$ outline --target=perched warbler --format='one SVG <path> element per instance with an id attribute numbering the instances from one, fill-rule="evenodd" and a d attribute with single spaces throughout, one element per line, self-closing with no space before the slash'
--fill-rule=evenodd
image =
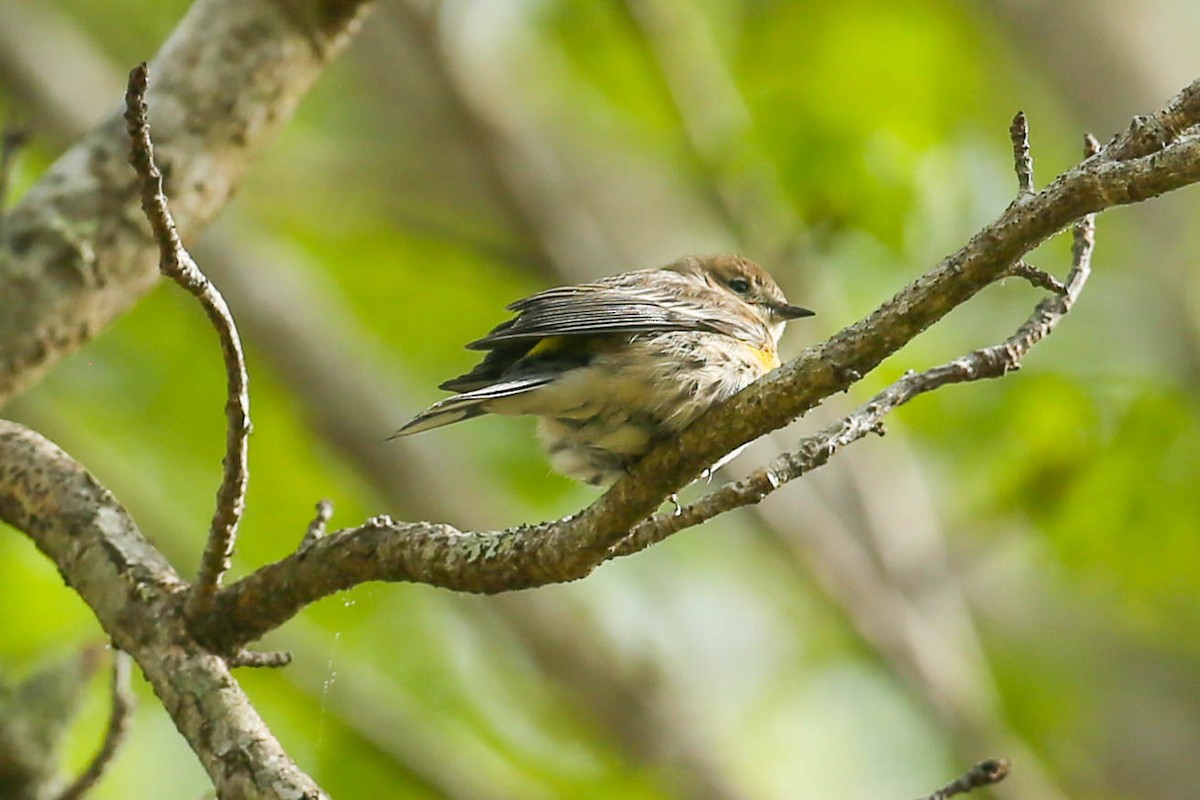
<path id="1" fill-rule="evenodd" d="M 488 352 L 474 369 L 439 386 L 458 393 L 431 406 L 398 430 L 392 438 L 415 433 L 489 413 L 539 416 L 539 434 L 555 470 L 590 484 L 603 486 L 617 479 L 659 442 L 680 432 L 711 405 L 730 396 L 779 365 L 777 346 L 787 321 L 814 314 L 810 310 L 789 304 L 776 282 L 757 263 L 735 255 L 686 257 L 662 268 L 628 272 L 584 284 L 548 289 L 508 305 L 515 316 L 466 348 Z"/>

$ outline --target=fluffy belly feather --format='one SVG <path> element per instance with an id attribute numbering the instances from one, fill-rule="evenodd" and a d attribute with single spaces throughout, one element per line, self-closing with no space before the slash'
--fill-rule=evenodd
<path id="1" fill-rule="evenodd" d="M 661 440 L 682 430 L 713 404 L 736 393 L 779 363 L 773 346 L 759 347 L 726 336 L 670 333 L 637 337 L 622 349 L 597 355 L 588 366 L 575 370 L 546 386 L 521 397 L 496 403 L 487 410 L 500 413 L 531 413 L 540 416 L 538 432 L 556 471 L 591 484 L 604 485 L 617 479 Z"/>

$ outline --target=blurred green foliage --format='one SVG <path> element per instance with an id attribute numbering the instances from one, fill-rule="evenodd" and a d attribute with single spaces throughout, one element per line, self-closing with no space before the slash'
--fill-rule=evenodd
<path id="1" fill-rule="evenodd" d="M 889 438 L 860 445 L 867 460 L 911 449 L 906 475 L 933 498 L 932 515 L 971 603 L 1004 720 L 1069 795 L 1124 797 L 1149 776 L 1180 775 L 1162 794 L 1180 798 L 1200 736 L 1200 653 L 1194 632 L 1200 619 L 1200 456 L 1195 191 L 1101 218 L 1095 275 L 1079 308 L 1014 377 L 935 392 L 897 413 Z M 746 147 L 774 166 L 805 250 L 769 267 L 820 316 L 788 333 L 793 352 L 863 315 L 995 216 L 1013 196 L 1007 124 L 1017 106 L 1030 111 L 1040 180 L 1073 161 L 1089 110 L 1060 89 L 1053 61 L 993 18 L 994 7 L 933 0 L 814 2 L 731 0 L 698 5 L 663 1 L 676 14 L 698 15 L 749 113 Z M 667 709 L 664 729 L 685 735 L 746 797 L 901 797 L 926 793 L 987 752 L 962 753 L 960 737 L 852 623 L 829 588 L 764 534 L 760 518 L 732 515 L 539 597 L 568 620 L 566 648 L 607 654 L 613 674 Z M 483 172 L 472 139 L 396 8 L 380 7 L 349 54 L 321 82 L 226 213 L 225 232 L 249 231 L 279 243 L 280 258 L 319 273 L 329 295 L 348 305 L 413 395 L 395 397 L 396 425 L 440 394 L 432 387 L 472 363 L 461 346 L 501 320 L 503 304 L 546 284 L 552 261 Z M 263 643 L 297 652 L 289 670 L 238 674 L 284 745 L 336 797 L 686 797 L 653 746 L 605 717 L 488 601 L 403 585 L 363 587 L 316 605 Z M 544 135 L 541 145 L 564 163 L 564 181 L 620 245 L 611 272 L 654 264 L 654 233 L 712 241 L 714 212 L 689 217 L 711 175 L 690 147 L 675 100 L 637 17 L 616 1 L 447 5 L 444 48 L 467 51 L 510 80 L 485 99 Z M 221 456 L 222 380 L 215 343 L 198 308 L 173 287 L 162 286 L 7 411 L 61 443 L 111 489 L 186 577 L 194 571 L 211 511 Z M 252 482 L 235 571 L 244 572 L 295 547 L 319 497 L 335 500 L 335 526 L 384 511 L 405 518 L 335 445 L 316 436 L 304 405 L 252 339 Z M 0 607 L 9 609 L 0 643 L 0 671 L 18 677 L 50 657 L 103 639 L 88 610 L 21 535 L 0 535 Z M 437 446 L 513 500 L 494 525 L 572 514 L 595 495 L 548 473 L 526 421 L 487 419 L 432 434 Z M 208 781 L 144 685 L 133 737 L 95 797 L 199 797 Z M 1039 295 L 1015 279 L 992 289 L 905 349 L 852 394 L 857 401 L 907 369 L 933 364 L 1008 335 Z M 186 10 L 186 2 L 53 2 L 119 66 L 147 58 Z M 105 712 L 99 679 L 71 747 L 70 768 L 90 754 Z M 819 472 L 815 497 L 849 521 L 870 504 Z M 23 162 L 17 189 L 32 181 L 54 154 L 36 143 Z M 1060 240 L 1034 254 L 1037 264 L 1062 275 L 1068 258 Z M 445 475 L 464 508 L 477 512 L 474 486 Z"/>

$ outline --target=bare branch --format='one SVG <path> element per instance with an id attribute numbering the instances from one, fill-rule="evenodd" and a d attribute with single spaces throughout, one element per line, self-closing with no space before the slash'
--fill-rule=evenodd
<path id="1" fill-rule="evenodd" d="M 1015 333 L 1001 344 L 979 350 L 940 366 L 918 373 L 909 373 L 843 419 L 802 440 L 795 451 L 781 454 L 768 465 L 735 482 L 730 483 L 673 513 L 659 514 L 636 525 L 628 536 L 612 549 L 610 557 L 625 556 L 639 551 L 681 530 L 696 525 L 731 509 L 759 502 L 785 484 L 825 464 L 839 450 L 871 433 L 884 434 L 883 418 L 894 409 L 920 395 L 949 384 L 999 377 L 1020 367 L 1021 361 L 1031 348 L 1051 333 L 1077 300 L 1090 273 L 1091 254 L 1094 246 L 1094 218 L 1089 214 L 1074 227 L 1073 264 L 1062 293 L 1040 303 Z M 1095 143 L 1089 136 L 1085 149 Z"/>
<path id="2" fill-rule="evenodd" d="M 1196 79 L 1163 107 L 1151 115 L 1135 117 L 1126 133 L 1118 136 L 1100 151 L 1103 158 L 1119 161 L 1126 161 L 1143 157 L 1164 149 L 1177 142 L 1196 127 L 1200 120 L 1200 79 Z"/>
<path id="3" fill-rule="evenodd" d="M 1073 229 L 1073 264 L 1066 283 L 1055 296 L 1039 304 L 1029 319 L 1002 344 L 976 351 L 961 358 L 918 374 L 910 373 L 876 396 L 844 419 L 801 441 L 796 451 L 779 456 L 767 466 L 738 481 L 728 484 L 674 513 L 657 515 L 637 525 L 625 539 L 612 549 L 612 558 L 634 553 L 682 529 L 693 526 L 733 508 L 759 502 L 786 483 L 826 463 L 839 449 L 871 433 L 884 434 L 882 419 L 886 414 L 919 395 L 948 384 L 997 377 L 1018 369 L 1027 352 L 1052 331 L 1073 306 L 1089 277 L 1091 257 L 1095 241 L 1094 215 L 1086 215 Z M 1091 135 L 1085 137 L 1084 156 L 1091 157 L 1099 146 Z M 1029 267 L 1049 280 L 1053 280 L 1049 275 Z"/>
<path id="4" fill-rule="evenodd" d="M 136 699 L 131 689 L 132 661 L 129 654 L 119 649 L 113 649 L 113 670 L 110 695 L 111 705 L 109 720 L 101 746 L 82 773 L 58 796 L 58 800 L 75 800 L 84 796 L 105 773 L 127 735 L 132 715 L 136 707 Z"/>
<path id="5" fill-rule="evenodd" d="M 243 649 L 228 657 L 226 661 L 231 668 L 243 667 L 264 668 L 280 668 L 290 665 L 293 659 L 292 654 L 286 651 L 254 651 Z"/>
<path id="6" fill-rule="evenodd" d="M 1015 167 L 1018 180 L 1018 199 L 1022 200 L 1034 194 L 1033 164 L 1029 140 L 1028 119 L 1023 111 L 1019 111 L 1015 116 L 1010 127 L 1010 136 L 1013 148 Z"/>
<path id="7" fill-rule="evenodd" d="M 310 523 L 302 540 L 299 549 L 303 550 L 317 540 L 326 535 L 328 523 L 333 513 L 333 504 L 327 499 L 323 499 L 316 504 L 316 515 Z"/>
<path id="8" fill-rule="evenodd" d="M 1023 260 L 1018 260 L 1010 268 L 1006 274 L 1024 279 L 1036 287 L 1058 294 L 1063 294 L 1067 291 L 1065 285 L 1055 277 Z"/>
<path id="9" fill-rule="evenodd" d="M 863 374 L 982 288 L 1007 274 L 1015 260 L 1061 227 L 1094 210 L 1155 195 L 1173 185 L 1200 180 L 1200 141 L 1188 140 L 1171 145 L 1153 157 L 1118 163 L 1092 158 L 1062 175 L 1043 191 L 1010 208 L 969 243 L 867 317 L 747 388 L 728 402 L 712 409 L 668 446 L 657 448 L 591 506 L 566 520 L 497 531 L 465 532 L 448 525 L 428 522 L 398 523 L 385 516 L 323 538 L 302 551 L 261 569 L 219 593 L 212 616 L 215 640 L 227 648 L 245 645 L 286 620 L 311 601 L 368 580 L 415 581 L 468 592 L 492 593 L 578 579 L 612 556 L 612 550 L 665 499 L 730 450 L 786 423 L 830 394 L 846 389 L 855 374 Z M 1087 277 L 1091 246 L 1081 246 L 1064 295 L 1046 299 L 1008 341 L 899 381 L 823 440 L 841 446 L 877 429 L 880 417 L 912 397 L 946 384 L 998 376 L 1018 367 L 1026 351 L 1048 334 L 1073 304 Z M 802 453 L 782 471 L 765 469 L 753 484 L 729 489 L 729 500 L 752 502 L 783 475 L 798 474 L 821 457 L 819 450 L 806 458 Z M 648 537 L 675 532 L 670 523 L 651 520 L 641 533 Z"/>
<path id="10" fill-rule="evenodd" d="M 1091 159 L 1067 172 L 1024 204 L 1015 204 L 962 248 L 863 320 L 840 332 L 826 343 L 810 349 L 699 420 L 669 446 L 649 454 L 626 478 L 575 520 L 576 524 L 617 513 L 623 523 L 637 510 L 647 512 L 723 454 L 769 430 L 780 428 L 827 396 L 847 388 L 855 374 L 866 374 L 885 358 L 972 295 L 1006 273 L 1012 263 L 1060 228 L 1094 211 L 1156 195 L 1170 184 L 1200 181 L 1200 141 L 1193 139 L 1172 144 L 1155 156 L 1117 164 Z"/>
<path id="11" fill-rule="evenodd" d="M 241 0 L 197 0 L 154 60 L 155 72 L 160 76 L 149 102 L 179 112 L 165 114 L 158 131 L 161 161 L 168 163 L 173 213 L 186 239 L 202 229 L 235 190 L 250 163 L 289 118 L 306 91 L 347 42 L 366 3 L 361 0 L 291 0 L 285 3 L 248 3 Z M 0 403 L 37 381 L 60 359 L 93 338 L 156 283 L 158 254 L 144 227 L 130 223 L 137 213 L 133 174 L 127 166 L 128 140 L 120 119 L 113 117 L 87 134 L 60 158 L 7 215 L 0 241 L 0 316 Z"/>
<path id="12" fill-rule="evenodd" d="M 131 142 L 130 162 L 138 175 L 143 211 L 149 221 L 160 252 L 160 270 L 200 301 L 219 338 L 227 378 L 227 423 L 223 478 L 217 493 L 217 503 L 197 578 L 189 594 L 186 610 L 190 620 L 200 619 L 209 611 L 223 575 L 229 568 L 240 520 L 244 511 L 246 486 L 248 481 L 248 439 L 250 431 L 248 380 L 241 343 L 233 318 L 222 295 L 201 271 L 182 244 L 162 188 L 162 175 L 154 161 L 145 97 L 148 81 L 147 65 L 142 63 L 130 72 L 126 98 L 126 123 Z"/>
<path id="13" fill-rule="evenodd" d="M 963 775 L 941 789 L 921 799 L 924 800 L 945 800 L 956 795 L 968 793 L 975 789 L 999 783 L 1007 776 L 1010 770 L 1010 762 L 1006 759 L 988 759 L 977 764 Z"/>
<path id="14" fill-rule="evenodd" d="M 132 656 L 205 768 L 220 797 L 321 798 L 326 796 L 283 750 L 235 680 L 224 660 L 199 646 L 185 626 L 182 610 L 188 586 L 153 545 L 144 537 L 126 511 L 100 483 L 66 453 L 35 432 L 11 422 L 0 420 L 0 519 L 26 534 L 58 567 L 67 583 L 86 601 L 115 645 Z"/>

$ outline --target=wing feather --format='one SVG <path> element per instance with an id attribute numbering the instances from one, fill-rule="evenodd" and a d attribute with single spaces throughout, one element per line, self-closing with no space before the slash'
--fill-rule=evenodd
<path id="1" fill-rule="evenodd" d="M 518 316 L 497 326 L 486 336 L 467 345 L 471 350 L 493 350 L 520 342 L 529 342 L 548 337 L 643 333 L 677 331 L 703 331 L 732 334 L 731 324 L 714 318 L 710 310 L 682 299 L 676 289 L 682 287 L 683 277 L 671 272 L 655 270 L 659 279 L 647 287 L 645 280 L 631 280 L 637 273 L 628 273 L 593 283 L 549 289 L 514 302 L 507 307 Z"/>

